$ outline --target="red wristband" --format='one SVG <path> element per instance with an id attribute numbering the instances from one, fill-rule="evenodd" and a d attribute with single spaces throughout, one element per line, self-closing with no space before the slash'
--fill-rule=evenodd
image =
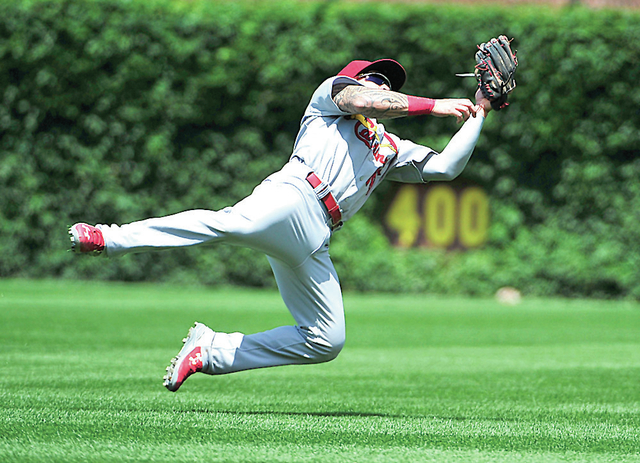
<path id="1" fill-rule="evenodd" d="M 408 116 L 423 115 L 427 115 L 431 113 L 434 107 L 435 103 L 434 99 L 412 96 L 407 96 L 408 100 Z"/>

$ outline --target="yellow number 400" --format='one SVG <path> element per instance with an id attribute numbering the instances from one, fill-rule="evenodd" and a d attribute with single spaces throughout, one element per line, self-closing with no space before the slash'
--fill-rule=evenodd
<path id="1" fill-rule="evenodd" d="M 447 185 L 430 185 L 426 188 L 413 185 L 403 185 L 397 193 L 385 217 L 385 224 L 391 233 L 393 244 L 403 247 L 411 247 L 417 244 L 443 248 L 461 247 L 466 248 L 478 247 L 486 242 L 489 223 L 489 206 L 487 194 L 478 187 L 457 188 Z"/>

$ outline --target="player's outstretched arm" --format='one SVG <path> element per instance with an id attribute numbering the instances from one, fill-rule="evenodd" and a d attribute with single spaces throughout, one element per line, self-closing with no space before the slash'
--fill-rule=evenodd
<path id="1" fill-rule="evenodd" d="M 336 94 L 333 100 L 341 110 L 352 114 L 361 114 L 367 117 L 378 119 L 386 119 L 410 116 L 412 115 L 429 114 L 440 117 L 454 116 L 459 123 L 466 120 L 471 116 L 475 117 L 479 108 L 468 99 L 444 99 L 434 100 L 425 98 L 410 96 L 401 93 L 383 89 L 375 89 L 363 86 L 349 85 Z"/>
<path id="2" fill-rule="evenodd" d="M 476 117 L 468 120 L 465 123 L 453 137 L 441 153 L 429 157 L 422 167 L 422 176 L 425 181 L 438 180 L 442 180 L 446 181 L 455 179 L 465 168 L 474 150 L 486 117 L 491 110 L 491 103 L 478 91 L 476 98 L 478 109 Z"/>

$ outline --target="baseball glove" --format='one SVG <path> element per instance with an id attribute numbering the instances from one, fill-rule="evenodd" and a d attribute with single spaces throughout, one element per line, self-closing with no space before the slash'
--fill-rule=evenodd
<path id="1" fill-rule="evenodd" d="M 489 41 L 478 45 L 478 50 L 475 55 L 476 65 L 474 73 L 479 87 L 483 94 L 491 103 L 493 110 L 499 110 L 508 106 L 508 94 L 512 92 L 516 86 L 515 78 L 514 78 L 518 63 L 515 53 L 511 51 L 510 42 L 506 36 L 502 35 L 497 38 L 493 38 Z"/>

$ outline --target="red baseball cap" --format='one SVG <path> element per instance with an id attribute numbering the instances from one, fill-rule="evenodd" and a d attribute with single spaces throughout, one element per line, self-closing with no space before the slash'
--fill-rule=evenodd
<path id="1" fill-rule="evenodd" d="M 396 61 L 391 59 L 381 59 L 373 62 L 362 60 L 356 60 L 352 61 L 340 71 L 337 75 L 346 76 L 354 78 L 358 75 L 367 72 L 379 72 L 389 79 L 393 91 L 398 91 L 404 84 L 406 80 L 406 72 L 402 65 Z"/>

